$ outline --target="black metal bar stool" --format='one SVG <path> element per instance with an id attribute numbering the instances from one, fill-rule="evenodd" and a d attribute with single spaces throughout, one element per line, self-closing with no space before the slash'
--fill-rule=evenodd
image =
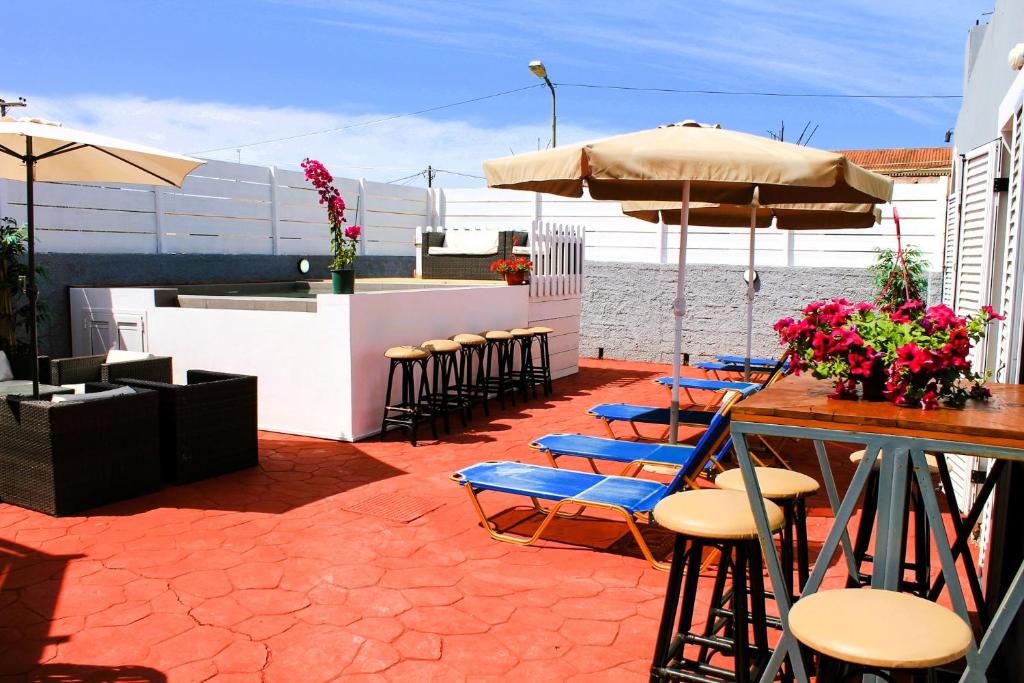
<path id="1" fill-rule="evenodd" d="M 901 575 L 899 590 L 927 598 L 931 585 L 930 535 L 929 527 L 920 490 L 914 477 L 908 477 L 908 493 L 904 507 L 903 532 L 901 544 L 902 569 L 912 571 L 914 579 L 908 579 Z M 862 509 L 854 543 L 854 559 L 859 575 L 859 584 L 852 576 L 847 587 L 870 585 L 872 575 L 859 571 L 865 561 L 873 561 L 873 556 L 867 552 L 871 539 L 877 513 L 880 470 L 882 459 L 881 453 L 876 460 L 865 487 Z M 908 561 L 908 530 L 911 526 L 914 531 L 914 561 Z M 937 474 L 939 470 L 935 455 L 925 454 L 929 471 L 933 475 Z M 865 454 L 863 449 L 850 454 L 850 461 L 856 464 L 861 462 Z"/>
<path id="2" fill-rule="evenodd" d="M 805 474 L 781 468 L 754 467 L 762 496 L 778 505 L 784 511 L 785 521 L 781 535 L 780 555 L 789 596 L 792 600 L 802 591 L 809 577 L 809 554 L 807 530 L 806 498 L 820 490 L 818 482 Z M 733 469 L 720 473 L 713 482 L 722 489 L 746 492 L 741 470 Z M 799 590 L 794 590 L 793 576 L 795 559 Z"/>
<path id="3" fill-rule="evenodd" d="M 513 405 L 515 405 L 515 396 L 516 386 L 512 379 L 511 372 L 513 363 L 512 346 L 513 337 L 508 331 L 500 330 L 493 330 L 482 333 L 485 339 L 484 381 L 488 394 L 495 393 L 499 399 L 501 407 L 505 408 L 505 401 L 506 393 L 510 396 Z"/>
<path id="4" fill-rule="evenodd" d="M 513 364 L 510 371 L 513 382 L 518 385 L 524 402 L 529 398 L 528 392 L 532 389 L 533 398 L 537 396 L 534 372 L 534 364 L 532 352 L 534 334 L 530 329 L 522 328 L 514 328 L 508 331 L 513 337 L 511 347 L 512 359 L 518 358 L 520 363 L 517 370 Z"/>
<path id="5" fill-rule="evenodd" d="M 548 345 L 549 335 L 554 331 L 552 328 L 544 326 L 535 326 L 527 329 L 534 334 L 534 339 L 539 343 L 539 353 L 536 360 L 539 361 L 539 365 L 534 364 L 534 368 L 535 376 L 539 376 L 543 385 L 544 396 L 552 396 L 552 383 L 549 344 Z"/>
<path id="6" fill-rule="evenodd" d="M 409 431 L 411 444 L 416 447 L 418 425 L 429 421 L 434 439 L 438 438 L 434 412 L 431 408 L 429 400 L 430 391 L 427 364 L 431 352 L 420 347 L 409 346 L 390 347 L 384 354 L 390 361 L 387 390 L 380 437 L 383 440 L 388 427 L 393 425 Z M 401 368 L 401 400 L 397 403 L 392 403 L 392 391 L 395 371 Z M 416 368 L 419 368 L 419 387 L 416 383 Z"/>
<path id="7" fill-rule="evenodd" d="M 852 588 L 819 592 L 802 598 L 793 605 L 788 616 L 789 627 L 796 640 L 818 654 L 817 680 L 823 683 L 836 683 L 858 680 L 865 674 L 872 674 L 892 683 L 897 680 L 934 681 L 937 667 L 956 661 L 965 655 L 972 641 L 971 627 L 952 611 L 933 602 L 910 594 L 884 590 Z"/>
<path id="8" fill-rule="evenodd" d="M 489 410 L 487 402 L 488 392 L 486 383 L 485 360 L 485 353 L 486 339 L 478 334 L 463 333 L 452 336 L 452 340 L 462 345 L 459 355 L 459 380 L 462 387 L 463 394 L 467 399 L 465 406 L 465 413 L 468 418 L 472 418 L 472 405 L 477 402 L 482 403 L 485 415 L 489 415 Z M 474 375 L 474 358 L 476 370 Z"/>
<path id="9" fill-rule="evenodd" d="M 676 533 L 674 551 L 650 677 L 651 682 L 683 680 L 695 683 L 710 683 L 725 680 L 747 683 L 758 678 L 771 654 L 768 643 L 762 558 L 755 521 L 747 495 L 737 491 L 698 489 L 670 495 L 659 502 L 652 513 L 658 524 Z M 720 556 L 706 624 L 700 633 L 694 629 L 694 612 L 703 553 L 708 548 L 718 548 Z M 771 501 L 764 501 L 772 532 L 780 531 L 786 519 L 782 510 Z M 732 656 L 732 670 L 711 663 L 715 654 Z M 688 657 L 685 651 L 687 644 L 699 648 L 696 657 Z"/>
<path id="10" fill-rule="evenodd" d="M 466 408 L 468 400 L 463 393 L 463 387 L 458 362 L 462 344 L 451 340 L 441 339 L 433 339 L 422 342 L 421 347 L 431 352 L 432 370 L 432 388 L 426 397 L 434 413 L 442 415 L 444 429 L 446 433 L 451 433 L 450 413 L 459 412 L 463 427 L 467 426 Z"/>

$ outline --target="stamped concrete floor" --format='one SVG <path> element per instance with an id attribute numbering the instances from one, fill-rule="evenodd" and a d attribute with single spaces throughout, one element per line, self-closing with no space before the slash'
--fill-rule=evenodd
<path id="1" fill-rule="evenodd" d="M 149 496 L 95 510 L 87 516 L 58 519 L 0 504 L 0 681 L 209 681 L 228 682 L 407 681 L 642 681 L 648 666 L 667 576 L 648 567 L 621 523 L 598 517 L 553 525 L 543 545 L 526 548 L 494 541 L 482 530 L 464 491 L 447 478 L 452 471 L 484 459 L 544 460 L 526 445 L 531 438 L 550 432 L 602 433 L 602 426 L 584 412 L 594 402 L 615 401 L 664 405 L 668 396 L 649 381 L 665 372 L 665 366 L 607 361 L 584 361 L 580 374 L 557 382 L 555 396 L 474 418 L 469 428 L 413 448 L 398 439 L 349 444 L 262 433 L 259 468 L 193 485 L 170 487 Z M 510 499 L 493 496 L 489 505 L 500 525 L 527 532 L 538 521 Z M 810 509 L 812 546 L 823 539 L 830 516 L 823 500 L 815 500 Z M 671 539 L 653 532 L 651 544 L 664 553 Z M 812 459 L 797 457 L 795 463 L 810 474 Z M 833 582 L 841 582 L 839 565 L 832 566 Z"/>

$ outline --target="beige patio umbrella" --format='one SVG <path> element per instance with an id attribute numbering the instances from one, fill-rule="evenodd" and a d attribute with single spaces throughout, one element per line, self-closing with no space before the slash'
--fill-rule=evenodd
<path id="1" fill-rule="evenodd" d="M 709 227 L 749 227 L 749 239 L 746 302 L 746 336 L 744 378 L 749 380 L 751 371 L 753 314 L 755 291 L 754 271 L 756 228 L 768 228 L 774 223 L 778 229 L 789 230 L 828 229 L 852 229 L 869 228 L 881 220 L 881 211 L 872 204 L 790 204 L 768 207 L 753 205 L 746 207 L 724 204 L 690 203 L 689 220 L 694 224 Z M 622 202 L 623 214 L 649 222 L 680 225 L 682 214 L 679 202 Z"/>
<path id="2" fill-rule="evenodd" d="M 26 200 L 28 251 L 28 273 L 26 291 L 29 302 L 30 344 L 33 357 L 38 356 L 36 317 L 38 292 L 35 280 L 34 182 L 104 182 L 171 186 L 180 187 L 185 176 L 204 162 L 200 160 L 96 134 L 63 127 L 60 123 L 35 119 L 4 117 L 0 119 L 0 178 L 26 181 Z M 38 362 L 33 362 L 33 398 L 39 397 Z"/>
<path id="3" fill-rule="evenodd" d="M 489 187 L 536 191 L 572 197 L 581 197 L 585 185 L 593 198 L 618 201 L 641 200 L 671 201 L 682 205 L 677 290 L 674 305 L 673 378 L 670 431 L 670 442 L 676 443 L 679 405 L 679 377 L 684 298 L 686 239 L 690 201 L 745 205 L 748 209 L 755 200 L 764 205 L 831 202 L 848 203 L 885 203 L 891 198 L 892 180 L 857 167 L 842 155 L 688 121 L 679 124 L 485 162 L 484 169 Z"/>

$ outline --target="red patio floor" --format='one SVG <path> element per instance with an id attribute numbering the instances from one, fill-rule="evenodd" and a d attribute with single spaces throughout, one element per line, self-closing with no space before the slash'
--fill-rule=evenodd
<path id="1" fill-rule="evenodd" d="M 168 488 L 150 496 L 96 510 L 88 516 L 58 519 L 0 504 L 0 680 L 299 682 L 362 680 L 644 681 L 667 576 L 648 567 L 621 525 L 598 519 L 553 525 L 548 543 L 528 548 L 493 541 L 481 529 L 464 492 L 447 478 L 452 471 L 483 459 L 543 460 L 525 445 L 533 437 L 550 432 L 603 433 L 584 409 L 601 400 L 664 404 L 667 396 L 648 380 L 665 372 L 661 365 L 586 360 L 579 375 L 556 382 L 556 397 L 476 418 L 469 429 L 413 448 L 397 439 L 348 444 L 262 433 L 260 468 L 198 484 Z M 527 528 L 535 521 L 496 498 L 499 522 Z M 820 501 L 810 509 L 812 541 L 822 541 L 828 515 Z"/>

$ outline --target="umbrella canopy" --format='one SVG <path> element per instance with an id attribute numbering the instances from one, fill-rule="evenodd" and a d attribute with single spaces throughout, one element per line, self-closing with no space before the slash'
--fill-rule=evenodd
<path id="1" fill-rule="evenodd" d="M 35 156 L 34 180 L 46 182 L 106 182 L 159 185 L 180 187 L 185 176 L 201 164 L 200 160 L 97 134 L 64 127 L 58 123 L 34 119 L 19 119 L 5 117 L 0 120 L 0 177 L 18 180 L 26 180 L 25 155 Z M 31 151 L 27 150 L 31 139 Z"/>
<path id="2" fill-rule="evenodd" d="M 761 205 L 824 202 L 870 203 L 887 202 L 891 197 L 893 180 L 862 169 L 841 154 L 783 142 L 744 133 L 688 122 L 484 162 L 484 169 L 489 187 L 529 190 L 571 197 L 581 197 L 585 183 L 593 199 L 679 201 L 681 181 L 689 180 L 692 201 L 747 205 L 753 203 L 757 191 Z"/>
<path id="3" fill-rule="evenodd" d="M 679 407 L 679 377 L 682 336 L 682 318 L 685 312 L 685 260 L 690 201 L 744 205 L 748 212 L 754 202 L 764 205 L 831 202 L 862 204 L 886 202 L 891 198 L 893 180 L 861 168 L 843 155 L 687 121 L 678 124 L 484 162 L 484 169 L 489 187 L 535 191 L 571 197 L 581 197 L 585 184 L 594 199 L 627 201 L 640 200 L 678 202 L 681 207 L 678 277 L 674 304 L 673 375 L 670 428 L 670 443 L 676 443 Z"/>
<path id="4" fill-rule="evenodd" d="M 881 211 L 872 204 L 787 204 L 768 207 L 754 206 L 756 227 L 761 228 L 771 227 L 774 217 L 777 228 L 787 230 L 836 229 L 852 229 L 869 228 L 881 220 Z M 709 227 L 750 227 L 752 207 L 727 204 L 691 203 L 689 209 L 689 220 L 691 224 Z M 622 201 L 623 214 L 652 223 L 662 222 L 671 225 L 679 225 L 681 221 L 681 210 L 679 202 Z"/>
<path id="5" fill-rule="evenodd" d="M 29 302 L 30 351 L 32 355 L 33 398 L 39 398 L 38 342 L 36 323 L 38 291 L 35 279 L 34 181 L 38 180 L 52 182 L 73 181 L 160 185 L 180 187 L 186 175 L 204 162 L 200 160 L 88 132 L 65 128 L 59 123 L 34 119 L 18 119 L 3 116 L 0 120 L 0 177 L 26 181 L 26 194 L 28 273 L 26 292 Z"/>

